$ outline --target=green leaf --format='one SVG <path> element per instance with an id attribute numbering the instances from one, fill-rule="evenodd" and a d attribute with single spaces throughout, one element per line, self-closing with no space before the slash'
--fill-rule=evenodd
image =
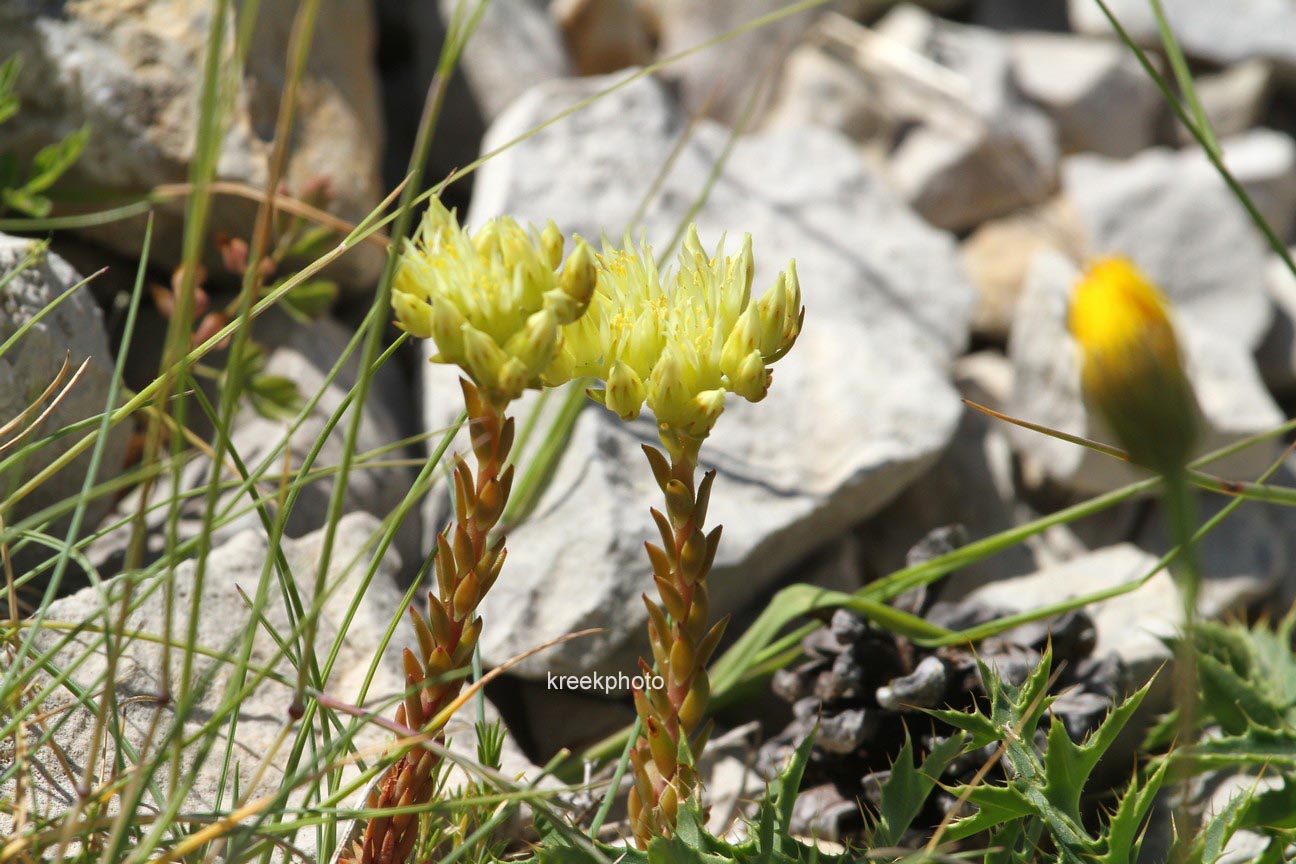
<path id="1" fill-rule="evenodd" d="M 310 323 L 326 314 L 332 307 L 340 293 L 337 283 L 329 280 L 318 279 L 303 282 L 290 289 L 282 298 L 281 305 L 295 318 L 302 323 Z"/>
<path id="2" fill-rule="evenodd" d="M 1275 730 L 1253 725 L 1244 734 L 1204 740 L 1190 747 L 1180 751 L 1180 758 L 1187 758 L 1200 767 L 1263 765 L 1275 765 L 1296 770 L 1296 732 L 1289 729 Z"/>
<path id="3" fill-rule="evenodd" d="M 333 229 L 323 226 L 315 225 L 303 231 L 296 237 L 286 253 L 286 257 L 295 258 L 316 258 L 325 252 L 335 234 Z"/>
<path id="4" fill-rule="evenodd" d="M 50 188 L 78 159 L 88 143 L 90 135 L 90 125 L 85 125 L 59 141 L 42 148 L 33 158 L 30 176 L 23 188 L 29 194 L 42 192 Z"/>
<path id="5" fill-rule="evenodd" d="M 1199 679 L 1202 696 L 1202 710 L 1230 734 L 1241 734 L 1254 723 L 1276 729 L 1284 724 L 1283 710 L 1271 701 L 1265 687 L 1239 676 L 1234 667 L 1228 666 L 1209 654 L 1199 654 L 1197 661 Z"/>
<path id="6" fill-rule="evenodd" d="M 955 841 L 969 837 L 1008 823 L 1035 815 L 1035 811 L 1015 782 L 1005 785 L 981 785 L 971 789 L 967 786 L 959 786 L 948 790 L 957 797 L 967 796 L 967 801 L 977 807 L 976 812 L 953 823 L 945 834 L 945 839 Z"/>
<path id="7" fill-rule="evenodd" d="M 1050 727 L 1043 761 L 1045 782 L 1044 792 L 1047 798 L 1073 821 L 1079 824 L 1082 820 L 1079 805 L 1082 792 L 1098 762 L 1115 741 L 1139 707 L 1151 686 L 1150 681 L 1110 712 L 1100 725 L 1079 745 L 1073 743 L 1062 722 L 1055 718 Z"/>
<path id="8" fill-rule="evenodd" d="M 905 743 L 892 765 L 890 778 L 882 785 L 878 819 L 870 839 L 871 846 L 898 847 L 903 836 L 919 813 L 944 770 L 964 749 L 967 737 L 962 734 L 949 737 L 936 745 L 918 769 L 914 768 L 912 745 L 906 729 Z"/>
<path id="9" fill-rule="evenodd" d="M 293 379 L 282 376 L 255 374 L 248 380 L 247 393 L 252 406 L 261 416 L 271 420 L 288 419 L 294 417 L 304 403 Z"/>
<path id="10" fill-rule="evenodd" d="M 0 124 L 11 117 L 19 110 L 20 100 L 16 92 L 17 80 L 21 70 L 21 58 L 18 54 L 0 64 Z"/>
<path id="11" fill-rule="evenodd" d="M 1137 860 L 1143 834 L 1145 821 L 1164 782 L 1169 765 L 1168 761 L 1162 760 L 1140 786 L 1136 776 L 1119 799 L 1115 811 L 1108 821 L 1106 833 L 1107 852 L 1099 859 L 1106 864 L 1128 864 Z"/>
<path id="12" fill-rule="evenodd" d="M 6 207 L 14 209 L 33 217 L 42 218 L 48 215 L 52 207 L 52 202 L 44 196 L 30 194 L 24 189 L 7 189 L 0 189 L 0 195 Z"/>

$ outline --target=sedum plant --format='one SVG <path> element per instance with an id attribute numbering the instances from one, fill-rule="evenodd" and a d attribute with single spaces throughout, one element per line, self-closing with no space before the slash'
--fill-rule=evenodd
<path id="1" fill-rule="evenodd" d="M 691 226 L 674 271 L 659 272 L 650 248 L 626 240 L 624 250 L 606 247 L 598 259 L 598 283 L 587 315 L 567 327 L 557 365 L 564 375 L 598 377 L 606 386 L 590 395 L 625 420 L 636 418 L 645 406 L 653 412 L 664 451 L 645 445 L 644 452 L 665 500 L 665 512 L 651 510 L 661 536 L 661 544 L 646 543 L 659 599 L 643 598 L 649 614 L 648 636 L 659 679 L 642 659 L 644 681 L 662 684 L 633 692 L 642 731 L 629 754 L 635 780 L 629 796 L 629 813 L 636 842 L 644 848 L 652 837 L 671 837 L 682 805 L 698 798 L 698 780 L 691 763 L 704 746 L 708 731 L 702 724 L 710 691 L 706 665 L 724 630 L 727 618 L 710 624 L 706 578 L 720 541 L 721 528 L 703 530 L 715 471 L 695 482 L 700 448 L 722 412 L 728 393 L 754 402 L 764 398 L 772 380 L 770 366 L 790 351 L 801 329 L 804 314 L 794 262 L 758 301 L 750 297 L 754 268 L 749 235 L 736 258 L 724 254 L 723 239 L 712 256 L 707 254 Z"/>
<path id="2" fill-rule="evenodd" d="M 514 438 L 514 423 L 505 410 L 523 391 L 566 380 L 550 374 L 564 339 L 563 326 L 575 323 L 585 311 L 595 286 L 594 256 L 585 242 L 576 237 L 574 251 L 563 261 L 564 238 L 552 222 L 538 235 L 528 233 L 509 217 L 492 220 L 471 237 L 440 202 L 433 199 L 414 241 L 406 243 L 393 286 L 392 301 L 400 326 L 414 336 L 433 339 L 438 350 L 432 361 L 459 366 L 476 470 L 459 454 L 453 462 L 455 523 L 439 535 L 434 553 L 435 589 L 429 593 L 426 617 L 410 607 L 419 650 L 404 650 L 407 693 L 396 713 L 396 723 L 425 735 L 439 733 L 459 692 L 483 625 L 476 608 L 498 577 L 506 557 L 504 539 L 491 537 L 509 496 L 514 471 L 507 461 Z M 367 807 L 377 809 L 402 808 L 432 800 L 437 790 L 439 755 L 416 747 L 402 755 L 370 793 Z M 418 814 L 408 812 L 371 818 L 357 844 L 342 855 L 345 861 L 381 862 L 406 860 L 418 839 Z"/>

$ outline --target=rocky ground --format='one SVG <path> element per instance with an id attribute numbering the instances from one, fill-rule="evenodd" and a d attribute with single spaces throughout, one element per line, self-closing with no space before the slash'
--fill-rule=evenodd
<path id="1" fill-rule="evenodd" d="M 1073 434 L 1103 438 L 1105 429 L 1080 399 L 1076 353 L 1064 325 L 1068 292 L 1085 260 L 1114 252 L 1132 257 L 1171 297 L 1211 448 L 1275 427 L 1296 404 L 1296 283 L 1092 0 L 944 0 L 885 8 L 879 2 L 836 2 L 779 19 L 612 90 L 634 68 L 665 59 L 785 5 L 777 0 L 493 0 L 451 86 L 427 175 L 437 180 L 486 151 L 498 154 L 446 192 L 474 224 L 502 212 L 593 238 L 642 230 L 663 248 L 682 219 L 696 220 L 704 241 L 752 232 L 760 283 L 795 256 L 807 307 L 804 332 L 758 416 L 743 402 L 727 411 L 703 456 L 719 472 L 710 514 L 726 531 L 712 578 L 713 612 L 750 620 L 778 586 L 799 580 L 848 591 L 897 568 L 932 529 L 958 524 L 975 540 L 1124 484 L 1136 476 L 1124 465 L 1070 444 L 990 420 L 960 402 L 965 397 Z M 550 482 L 529 518 L 511 532 L 509 568 L 484 604 L 483 662 L 491 667 L 541 642 L 587 626 L 616 626 L 527 660 L 490 691 L 531 760 L 588 744 L 628 721 L 628 699 L 548 691 L 545 675 L 627 671 L 642 652 L 653 488 L 638 451 L 652 424 L 622 425 L 593 405 L 582 411 Z M 185 181 L 190 167 L 208 3 L 114 2 L 0 6 L 0 58 L 23 54 L 22 113 L 0 126 L 0 151 L 28 154 L 88 122 L 93 135 L 67 186 L 121 196 Z M 293 194 L 322 190 L 331 213 L 360 219 L 401 176 L 453 2 L 326 0 L 304 82 L 286 183 Z M 1165 0 L 1229 168 L 1284 244 L 1296 239 L 1296 6 L 1271 0 Z M 20 412 L 63 360 L 91 360 L 80 387 L 45 422 L 49 431 L 97 414 L 113 362 L 144 224 L 138 219 L 56 233 L 49 260 L 2 290 L 0 342 L 80 278 L 107 265 L 109 273 L 35 326 L 0 363 L 0 422 Z M 925 602 L 1022 611 L 1142 576 L 1168 545 L 1156 506 L 1140 499 L 1037 537 L 934 586 Z M 968 658 L 899 652 L 868 680 L 838 670 L 868 633 L 834 617 L 828 641 L 778 680 L 757 736 L 781 742 L 823 704 L 841 727 L 820 746 L 841 758 L 812 778 L 837 789 L 805 823 L 825 827 L 842 808 L 842 769 L 864 788 L 884 764 L 868 753 L 868 712 L 886 708 L 879 687 L 916 686 L 939 667 L 941 694 L 963 692 Z M 1296 594 L 1296 522 L 1287 510 L 1246 505 L 1203 542 L 1209 614 L 1284 607 Z M 1089 608 L 1078 627 L 1076 716 L 1169 657 L 1161 640 L 1176 619 L 1173 584 L 1163 575 L 1141 590 Z M 329 269 L 340 298 L 321 320 L 267 319 L 258 328 L 268 368 L 313 395 L 363 314 L 383 260 L 378 249 L 364 245 Z M 220 179 L 257 186 L 265 182 L 292 5 L 287 0 L 265 0 L 219 160 Z M 364 451 L 445 427 L 461 410 L 452 371 L 427 364 L 414 348 L 381 375 L 363 411 Z M 375 626 L 353 627 L 343 677 L 360 673 L 447 510 L 439 492 L 398 537 L 363 610 Z M 339 561 L 349 561 L 402 497 L 416 471 L 399 464 L 352 476 Z M 217 607 L 245 613 L 233 586 L 264 560 L 251 513 L 212 537 L 221 566 L 207 586 Z M 163 285 L 180 259 L 184 199 L 158 207 L 150 277 Z M 288 527 L 290 557 L 315 555 L 331 486 L 310 486 Z M 284 425 L 247 410 L 236 422 L 232 440 L 249 463 L 282 441 Z M 146 308 L 140 344 L 126 362 L 126 384 L 140 388 L 155 370 L 165 319 Z M 353 366 L 336 379 L 288 448 L 297 466 L 356 376 Z M 715 784 L 748 795 L 746 731 L 718 749 Z M 12 522 L 78 492 L 85 477 L 75 463 L 25 500 Z M 1251 480 L 1282 454 L 1278 439 L 1220 462 L 1219 474 Z M 211 230 L 246 236 L 254 204 L 225 194 L 214 199 Z M 1135 39 L 1154 49 L 1159 37 L 1144 0 L 1108 1 Z M 93 544 L 86 557 L 108 579 L 124 559 L 124 529 Z M 122 427 L 107 444 L 101 481 L 127 469 L 131 430 Z M 214 295 L 236 285 L 213 243 L 207 263 Z M 123 691 L 147 691 L 148 657 L 118 671 Z M 133 513 L 131 494 L 87 513 L 87 526 Z M 0 236 L 0 268 L 12 267 L 32 241 Z M 76 593 L 55 605 L 61 621 L 98 602 Z M 209 467 L 198 458 L 182 474 L 183 492 L 202 486 Z M 336 465 L 341 444 L 336 432 L 316 466 Z M 1020 634 L 1012 651 L 1039 651 L 1039 634 Z M 594 95 L 600 99 L 522 139 L 532 130 Z M 244 723 L 247 748 L 274 730 Z M 826 700 L 816 687 L 868 689 Z M 190 538 L 200 523 L 185 510 L 180 535 Z M 8 484 L 33 476 L 43 463 L 30 462 Z M 1272 482 L 1291 483 L 1291 459 Z M 163 549 L 158 520 L 149 553 Z"/>

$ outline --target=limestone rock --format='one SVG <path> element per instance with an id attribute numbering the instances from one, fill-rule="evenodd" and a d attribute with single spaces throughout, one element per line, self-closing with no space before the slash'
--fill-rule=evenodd
<path id="1" fill-rule="evenodd" d="M 973 311 L 972 327 L 975 335 L 992 342 L 1003 343 L 1008 339 L 1015 307 L 1032 260 L 1039 251 L 1046 249 L 1076 249 L 1082 245 L 1082 233 L 1073 210 L 1064 199 L 1056 199 L 1043 206 L 1022 211 L 982 223 L 961 244 L 960 251 L 963 264 L 977 292 L 977 301 Z"/>
<path id="2" fill-rule="evenodd" d="M 250 799 L 278 789 L 291 743 L 275 748 L 281 728 L 289 722 L 296 668 L 279 654 L 274 639 L 290 637 L 294 627 L 281 591 L 272 573 L 261 624 L 254 621 L 239 588 L 255 598 L 267 551 L 264 536 L 248 530 L 214 548 L 201 587 L 195 646 L 210 652 L 235 652 L 248 629 L 256 630 L 250 661 L 254 670 L 268 665 L 273 674 L 237 701 L 238 724 L 231 771 L 222 788 L 222 761 L 228 725 L 219 725 L 213 747 L 199 760 L 197 747 L 186 749 L 185 778 L 193 783 L 184 798 L 182 813 L 233 808 L 233 776 Z M 390 620 L 401 611 L 402 594 L 393 578 L 399 567 L 394 555 L 382 561 L 343 635 L 342 627 L 369 560 L 367 544 L 380 523 L 369 515 L 346 516 L 338 526 L 328 585 L 333 590 L 323 602 L 315 641 L 322 660 L 339 636 L 342 646 L 324 689 L 334 699 L 354 704 L 372 661 L 377 660 L 377 672 L 368 691 L 368 700 L 385 700 L 405 690 L 399 647 L 409 638 L 400 630 L 379 657 L 374 658 Z M 198 589 L 192 561 L 179 564 L 170 580 L 155 577 L 134 583 L 133 598 L 139 604 L 124 620 L 124 639 L 112 685 L 119 698 L 118 714 L 124 739 L 139 752 L 156 713 L 162 716 L 149 755 L 176 721 L 176 703 L 160 704 L 148 697 L 160 694 L 163 648 L 146 634 L 161 635 L 166 601 L 162 585 L 168 580 L 174 591 L 174 633 L 187 633 L 192 595 Z M 101 638 L 89 629 L 56 648 L 65 631 L 52 629 L 37 635 L 36 650 L 54 649 L 53 666 L 68 669 L 79 691 L 59 687 L 48 697 L 50 706 L 72 703 L 54 737 L 73 766 L 84 766 L 95 719 L 90 707 L 103 691 L 107 664 Z M 234 664 L 200 652 L 193 657 L 193 680 L 206 682 L 183 726 L 187 734 L 197 731 L 230 695 L 227 689 L 236 684 Z M 35 750 L 35 814 L 56 815 L 71 805 L 80 775 L 69 779 L 51 748 Z M 97 626 L 105 612 L 105 597 L 113 615 L 127 583 L 117 579 L 54 602 L 47 612 L 48 620 Z M 323 534 L 285 541 L 281 548 L 304 602 L 311 602 Z M 391 735 L 372 723 L 362 728 L 354 741 L 359 748 L 383 744 Z M 169 651 L 172 681 L 179 682 L 183 651 Z M 313 850 L 315 832 L 308 829 L 288 841 Z M 269 759 L 265 773 L 254 786 L 252 779 L 263 758 Z M 301 792 L 292 793 L 288 807 L 301 803 Z M 138 760 L 123 749 L 122 756 L 128 766 Z M 116 758 L 112 744 L 100 760 Z M 78 666 L 71 661 L 83 655 L 89 658 Z M 166 770 L 158 773 L 164 791 Z M 29 729 L 33 744 L 39 732 Z"/>
<path id="3" fill-rule="evenodd" d="M 211 6 L 199 0 L 107 0 L 103 2 L 66 4 L 10 3 L 0 9 L 0 56 L 23 55 L 24 65 L 18 86 L 23 105 L 18 118 L 0 126 L 0 151 L 12 151 L 23 158 L 87 123 L 92 129 L 88 146 L 68 178 L 69 185 L 81 184 L 115 196 L 141 195 L 159 185 L 186 182 L 194 155 Z M 327 181 L 333 212 L 353 222 L 367 214 L 382 196 L 378 171 L 383 133 L 373 56 L 373 24 L 368 4 L 329 0 L 323 6 L 300 90 L 293 141 L 283 178 L 291 192 L 300 193 L 317 178 Z M 236 90 L 216 172 L 218 178 L 264 188 L 285 70 L 286 47 L 296 4 L 287 0 L 262 3 Z M 185 197 L 158 204 L 151 254 L 156 265 L 173 268 L 180 260 Z M 209 230 L 244 237 L 252 223 L 255 204 L 237 196 L 214 196 Z M 332 272 L 347 285 L 369 290 L 383 259 L 377 247 L 365 246 L 343 256 Z M 138 255 L 143 236 L 143 216 L 79 231 L 128 257 Z M 241 13 L 235 13 L 226 29 L 229 34 Z"/>
<path id="4" fill-rule="evenodd" d="M 1285 0 L 1234 0 L 1225 4 L 1211 0 L 1163 0 L 1163 10 L 1177 39 L 1187 56 L 1220 64 L 1228 64 L 1252 58 L 1266 58 L 1274 61 L 1287 70 L 1296 68 L 1296 7 Z M 1107 4 L 1114 16 L 1135 41 L 1148 46 L 1161 46 L 1158 27 L 1150 6 L 1142 0 L 1116 0 Z M 1070 0 L 1070 18 L 1074 29 L 1083 33 L 1112 36 L 1114 30 L 1099 5 L 1089 0 Z"/>
<path id="5" fill-rule="evenodd" d="M 930 464 L 953 432 L 960 410 L 943 368 L 966 341 L 970 291 L 959 270 L 952 241 L 915 218 L 859 160 L 849 143 L 836 133 L 807 127 L 740 138 L 695 219 L 704 244 L 712 247 L 723 230 L 753 233 L 759 287 L 795 255 L 807 309 L 805 330 L 796 349 L 780 362 L 769 397 L 757 406 L 732 397 L 701 458 L 719 470 L 708 521 L 727 526 L 710 585 L 715 615 L 735 609 L 770 583 L 784 567 L 881 507 Z M 581 413 L 549 486 L 529 519 L 511 532 L 509 566 L 484 603 L 483 658 L 493 664 L 548 638 L 583 627 L 617 623 L 616 631 L 566 644 L 522 667 L 521 675 L 632 671 L 645 613 L 638 595 L 652 586 L 641 543 L 653 534 L 648 509 L 659 496 L 639 448 L 657 437 L 647 417 L 627 426 L 593 404 Z M 526 139 L 482 169 L 470 223 L 504 212 L 538 224 L 551 216 L 564 231 L 619 236 L 628 224 L 687 122 L 660 85 L 645 79 Z M 696 127 L 644 214 L 643 222 L 660 255 L 724 148 L 725 130 L 707 121 Z M 506 140 L 605 85 L 601 80 L 544 84 L 524 96 L 498 120 L 483 146 Z M 424 378 L 424 428 L 442 428 L 460 412 L 454 370 L 428 365 Z"/>
<path id="6" fill-rule="evenodd" d="M 1251 59 L 1234 64 L 1219 72 L 1198 77 L 1195 81 L 1196 92 L 1215 135 L 1222 138 L 1244 133 L 1260 123 L 1277 86 L 1275 65 L 1267 60 Z M 1195 140 L 1185 128 L 1176 122 L 1175 129 L 1177 139 L 1181 144 L 1196 145 Z"/>
<path id="7" fill-rule="evenodd" d="M 1007 39 L 992 31 L 944 21 L 916 7 L 903 5 L 890 12 L 877 26 L 877 33 L 895 50 L 905 50 L 912 56 L 906 65 L 922 71 L 895 76 L 898 89 L 914 91 L 908 97 L 921 111 L 917 126 L 906 134 L 891 155 L 891 177 L 904 198 L 933 224 L 956 231 L 1021 206 L 1043 202 L 1056 188 L 1058 151 L 1056 134 L 1046 116 L 1020 98 L 1013 85 L 1011 59 Z"/>
<path id="8" fill-rule="evenodd" d="M 84 361 L 85 371 L 44 419 L 21 440 L 26 445 L 102 413 L 114 365 L 101 312 L 88 285 L 60 302 L 0 356 L 0 426 L 19 419 L 57 378 L 66 357 L 69 365 L 65 386 Z M 83 278 L 65 260 L 51 253 L 44 253 L 19 272 L 18 266 L 37 244 L 33 240 L 0 234 L 0 271 L 8 282 L 0 290 L 0 344 L 4 342 Z M 50 506 L 80 495 L 92 454 L 88 451 L 39 485 L 4 517 L 10 526 Z M 48 442 L 2 472 L 4 495 L 10 494 L 66 452 L 90 430 Z M 129 432 L 127 424 L 118 424 L 110 430 L 96 482 L 104 483 L 122 472 Z M 87 528 L 95 527 L 112 506 L 108 496 L 89 501 L 83 524 Z M 4 436 L 7 442 L 25 429 L 56 399 L 57 391 Z M 44 529 L 61 538 L 68 527 L 67 517 Z M 8 450 L 3 458 L 13 458 L 17 450 Z"/>
<path id="9" fill-rule="evenodd" d="M 568 75 L 571 70 L 558 26 L 547 14 L 542 3 L 532 0 L 492 0 L 485 7 L 463 54 L 462 65 L 465 76 L 484 118 L 488 122 L 533 84 Z M 439 0 L 442 19 L 447 22 L 453 19 L 459 0 Z"/>
<path id="10" fill-rule="evenodd" d="M 751 96 L 752 88 L 773 72 L 814 22 L 828 10 L 848 12 L 860 5 L 860 0 L 835 0 L 826 4 L 781 17 L 720 42 L 669 65 L 661 75 L 679 86 L 686 115 L 701 113 L 731 124 L 738 120 Z M 659 22 L 658 59 L 663 59 L 719 37 L 787 7 L 785 0 L 709 0 L 703 4 L 692 0 L 651 0 L 646 4 Z"/>
<path id="11" fill-rule="evenodd" d="M 1090 151 L 1114 157 L 1128 157 L 1155 143 L 1158 124 L 1164 108 L 1163 96 L 1132 54 L 1120 43 L 1110 40 L 1086 39 L 1061 34 L 1025 33 L 1013 35 L 1010 43 L 1015 79 L 1025 96 L 1048 112 L 1057 129 L 1062 150 L 1067 153 Z"/>
<path id="12" fill-rule="evenodd" d="M 304 403 L 325 387 L 325 378 L 353 335 L 348 327 L 327 317 L 303 326 L 278 313 L 270 313 L 254 324 L 253 337 L 267 348 L 263 373 L 293 380 Z M 413 423 L 409 410 L 408 384 L 392 363 L 377 373 L 364 407 L 364 417 L 355 446 L 360 456 L 404 437 Z M 384 518 L 399 504 L 413 479 L 414 471 L 406 465 L 372 467 L 359 458 L 352 467 L 343 512 L 362 511 Z M 324 525 L 334 481 L 326 470 L 338 464 L 351 414 L 349 409 L 327 438 L 311 470 L 326 472 L 303 487 L 286 525 L 286 536 L 298 537 Z M 288 469 L 293 480 L 328 420 L 356 381 L 358 361 L 354 353 L 290 440 Z M 283 442 L 290 421 L 263 417 L 244 404 L 232 424 L 231 445 L 252 471 Z M 94 542 L 88 553 L 92 562 L 113 572 L 123 559 L 130 532 L 129 523 Z M 262 524 L 245 493 L 241 498 L 231 490 L 222 494 L 218 509 L 234 504 L 232 521 L 216 529 L 218 539 Z M 418 560 L 420 530 L 416 516 L 410 514 L 396 538 L 396 549 L 410 561 Z M 211 466 L 206 458 L 195 458 L 181 470 L 182 492 L 206 486 Z M 200 530 L 205 501 L 201 496 L 187 498 L 180 508 L 182 537 Z M 149 558 L 161 552 L 167 507 L 150 512 Z M 259 488 L 264 495 L 279 481 L 285 461 L 281 451 L 272 463 Z M 132 493 L 117 508 L 121 517 L 136 512 L 138 493 Z M 171 486 L 164 483 L 155 488 L 151 501 L 167 500 Z M 385 457 L 385 461 L 404 455 L 397 451 Z"/>

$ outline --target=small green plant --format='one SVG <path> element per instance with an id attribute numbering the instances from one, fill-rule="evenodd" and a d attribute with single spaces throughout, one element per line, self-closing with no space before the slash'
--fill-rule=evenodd
<path id="1" fill-rule="evenodd" d="M 53 203 L 45 194 L 79 159 L 90 138 L 90 126 L 86 125 L 70 133 L 60 140 L 42 148 L 35 153 L 27 170 L 23 170 L 16 155 L 11 153 L 0 154 L 0 215 L 12 209 L 29 216 L 44 217 L 52 210 Z M 13 56 L 0 65 L 0 124 L 11 118 L 20 110 L 20 99 L 16 91 L 22 63 L 20 56 Z"/>

